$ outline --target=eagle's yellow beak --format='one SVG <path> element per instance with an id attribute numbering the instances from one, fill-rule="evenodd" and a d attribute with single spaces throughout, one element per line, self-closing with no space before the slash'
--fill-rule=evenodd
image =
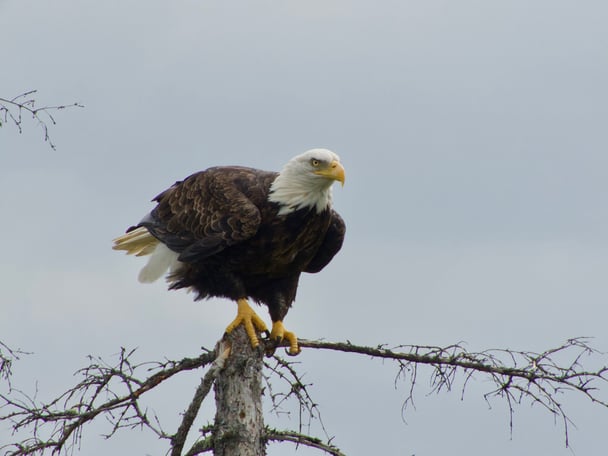
<path id="1" fill-rule="evenodd" d="M 338 181 L 340 182 L 343 187 L 345 180 L 345 170 L 341 163 L 337 160 L 333 160 L 328 167 L 315 171 L 314 173 L 321 176 Z"/>

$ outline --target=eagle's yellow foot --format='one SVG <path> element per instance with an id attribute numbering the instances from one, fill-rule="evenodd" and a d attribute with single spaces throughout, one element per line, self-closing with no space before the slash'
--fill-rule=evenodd
<path id="1" fill-rule="evenodd" d="M 228 325 L 225 331 L 228 334 L 232 332 L 238 325 L 243 324 L 250 341 L 253 348 L 255 348 L 260 344 L 257 335 L 256 330 L 260 332 L 268 332 L 266 325 L 264 322 L 249 305 L 246 299 L 239 299 L 237 302 L 238 306 L 236 318 Z"/>
<path id="2" fill-rule="evenodd" d="M 293 356 L 297 355 L 301 352 L 296 335 L 292 332 L 286 330 L 281 320 L 277 321 L 273 322 L 272 330 L 269 337 L 270 341 L 274 342 L 276 345 L 269 350 L 270 354 L 274 353 L 274 348 L 284 340 L 286 340 L 289 344 L 289 349 L 287 350 L 287 354 Z"/>

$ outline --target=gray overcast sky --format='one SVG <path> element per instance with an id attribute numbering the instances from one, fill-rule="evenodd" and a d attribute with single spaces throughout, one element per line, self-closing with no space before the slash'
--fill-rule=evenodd
<path id="1" fill-rule="evenodd" d="M 347 241 L 340 255 L 320 274 L 303 277 L 296 303 L 285 323 L 301 337 L 351 341 L 363 344 L 446 344 L 465 340 L 471 351 L 497 347 L 542 351 L 575 336 L 594 336 L 593 345 L 607 352 L 608 188 L 608 3 L 590 0 L 402 1 L 87 1 L 0 0 L 0 96 L 8 97 L 36 88 L 40 104 L 82 102 L 87 108 L 58 112 L 50 135 L 59 149 L 52 151 L 42 140 L 42 130 L 27 120 L 21 136 L 9 123 L 0 130 L 0 234 L 3 238 L 0 340 L 34 353 L 15 365 L 15 383 L 48 399 L 78 380 L 71 373 L 86 364 L 88 353 L 109 359 L 122 347 L 139 347 L 139 361 L 197 355 L 200 345 L 212 347 L 235 312 L 234 304 L 219 300 L 194 304 L 186 293 L 165 291 L 164 283 L 144 287 L 135 280 L 142 262 L 110 250 L 110 240 L 151 210 L 150 199 L 178 179 L 212 165 L 233 163 L 278 170 L 290 157 L 312 147 L 328 147 L 340 154 L 347 171 L 346 186 L 334 190 L 336 207 L 348 223 Z M 547 454 L 568 456 L 560 423 L 539 407 L 517 407 L 511 437 L 506 406 L 496 400 L 490 409 L 481 396 L 492 387 L 480 375 L 469 385 L 463 402 L 458 391 L 427 397 L 427 377 L 420 376 L 416 407 L 400 418 L 408 384 L 394 388 L 395 369 L 391 365 L 343 355 L 305 351 L 299 359 L 335 443 L 350 455 L 372 454 L 379 444 L 383 454 L 408 455 L 465 454 L 469 456 Z M 570 440 L 576 456 L 603 454 L 608 412 L 569 394 L 563 399 L 577 428 L 570 428 Z M 166 446 L 147 433 L 124 432 L 107 443 L 98 435 L 108 430 L 101 422 L 84 432 L 81 454 L 165 454 Z M 168 430 L 173 430 L 198 378 L 196 374 L 176 380 L 149 400 Z M 296 415 L 269 420 L 276 427 L 298 427 Z M 270 455 L 294 453 L 286 444 L 270 448 Z M 201 424 L 212 418 L 212 404 L 205 404 Z M 0 428 L 0 443 L 11 439 L 7 428 Z M 300 448 L 297 455 L 319 454 Z"/>

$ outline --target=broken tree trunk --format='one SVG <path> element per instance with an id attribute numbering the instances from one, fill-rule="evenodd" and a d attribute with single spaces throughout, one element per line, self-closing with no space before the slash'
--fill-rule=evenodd
<path id="1" fill-rule="evenodd" d="M 216 412 L 214 430 L 214 456 L 265 456 L 264 425 L 262 409 L 262 381 L 263 351 L 259 348 L 253 349 L 242 325 L 240 325 L 225 338 L 231 348 L 231 352 L 226 361 L 224 369 L 219 372 L 214 385 L 216 404 Z"/>

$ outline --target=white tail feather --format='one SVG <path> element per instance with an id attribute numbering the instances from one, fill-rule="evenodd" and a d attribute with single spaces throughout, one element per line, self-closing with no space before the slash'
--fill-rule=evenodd
<path id="1" fill-rule="evenodd" d="M 162 243 L 158 243 L 152 252 L 147 264 L 139 273 L 138 280 L 142 283 L 150 283 L 156 281 L 166 273 L 170 269 L 175 269 L 178 265 L 178 253 L 174 252 Z"/>
<path id="2" fill-rule="evenodd" d="M 153 237 L 145 227 L 139 227 L 115 239 L 114 240 L 113 250 L 125 250 L 128 254 L 132 254 L 138 256 L 143 256 L 152 253 L 159 242 L 156 238 Z"/>

